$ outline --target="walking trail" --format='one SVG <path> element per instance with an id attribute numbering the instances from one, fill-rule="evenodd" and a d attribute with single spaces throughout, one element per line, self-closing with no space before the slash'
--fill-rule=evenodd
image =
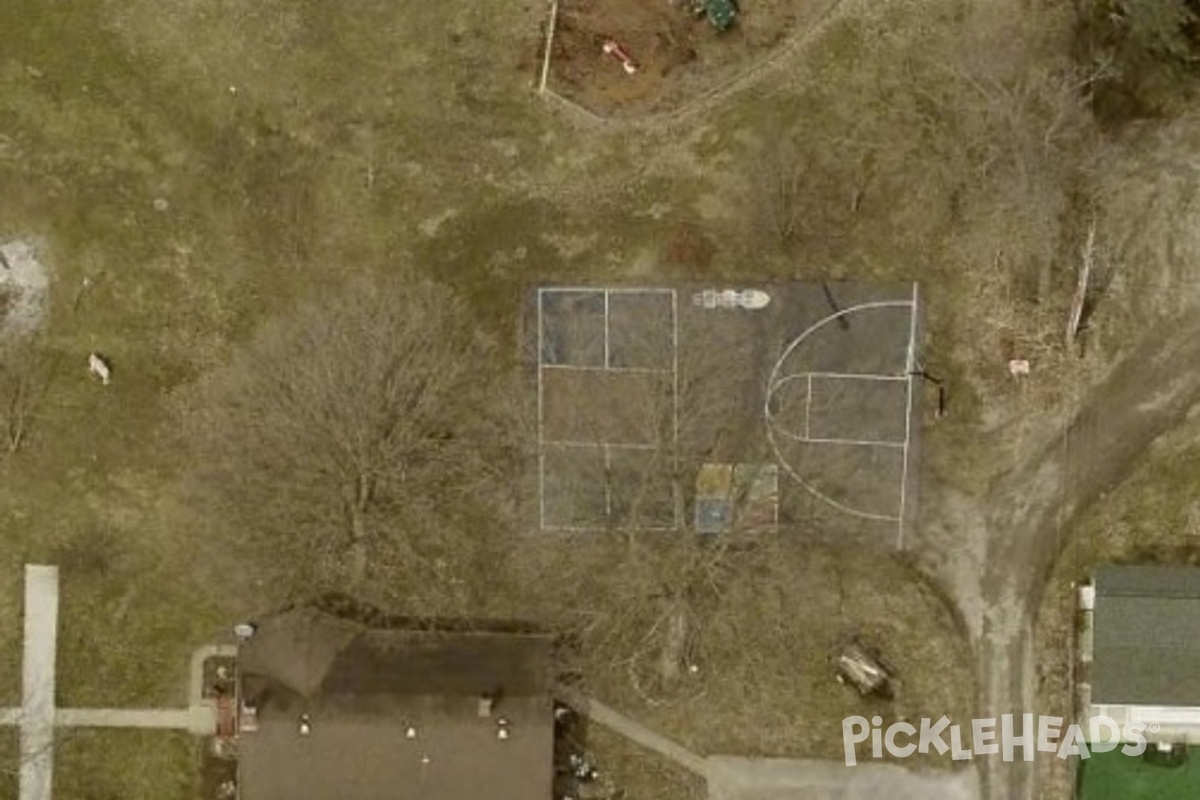
<path id="1" fill-rule="evenodd" d="M 216 729 L 216 709 L 202 697 L 204 660 L 212 656 L 232 654 L 232 647 L 208 646 L 197 651 L 192 658 L 189 691 L 190 707 L 181 709 L 73 709 L 56 707 L 56 661 L 59 579 L 57 566 L 27 565 L 25 569 L 24 640 L 22 675 L 22 705 L 18 708 L 0 708 L 0 726 L 19 727 L 19 800 L 52 800 L 55 727 L 74 727 L 169 729 L 183 730 L 198 735 L 211 735 Z"/>
<path id="2" fill-rule="evenodd" d="M 837 762 L 804 759 L 752 758 L 700 755 L 596 700 L 567 687 L 556 687 L 556 697 L 593 721 L 705 779 L 711 800 L 792 800 L 800 796 L 812 800 L 889 797 L 893 800 L 979 800 L 977 775 L 969 770 L 928 772 L 922 773 L 887 764 L 863 764 L 850 769 Z"/>
<path id="3" fill-rule="evenodd" d="M 977 631 L 981 716 L 992 717 L 1007 713 L 1034 712 L 1036 681 L 1033 622 L 1043 594 L 1045 581 L 1063 544 L 1062 537 L 1082 510 L 1126 478 L 1139 458 L 1154 441 L 1180 423 L 1200 400 L 1200 311 L 1193 311 L 1185 318 L 1154 332 L 1096 389 L 1065 429 L 1018 467 L 998 477 L 990 494 L 977 506 L 941 502 L 943 512 L 960 506 L 960 510 L 933 521 L 962 536 L 982 536 L 987 543 L 986 568 L 976 580 L 984 602 L 982 619 L 967 621 Z M 988 800 L 1030 800 L 1038 796 L 1032 764 L 1020 761 L 1008 763 L 992 758 L 982 764 Z"/>

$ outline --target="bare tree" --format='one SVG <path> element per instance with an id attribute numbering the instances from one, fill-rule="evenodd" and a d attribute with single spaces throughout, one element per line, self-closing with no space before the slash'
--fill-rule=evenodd
<path id="1" fill-rule="evenodd" d="M 587 476 L 577 488 L 580 497 L 594 497 L 598 488 L 612 501 L 601 531 L 572 534 L 572 541 L 548 540 L 518 566 L 541 576 L 553 576 L 561 589 L 548 613 L 582 642 L 589 659 L 607 659 L 606 669 L 626 673 L 632 688 L 650 703 L 686 690 L 685 672 L 699 631 L 720 600 L 722 583 L 739 571 L 727 557 L 733 540 L 728 535 L 699 533 L 694 523 L 696 484 L 700 465 L 711 462 L 766 460 L 766 454 L 753 452 L 756 439 L 765 448 L 754 414 L 746 415 L 746 391 L 756 391 L 761 377 L 758 362 L 722 336 L 720 325 L 691 331 L 689 346 L 676 353 L 671 336 L 651 324 L 637 336 L 622 338 L 619 353 L 623 365 L 661 372 L 626 374 L 623 393 L 604 418 L 632 416 L 623 429 L 637 428 L 646 438 L 642 448 L 611 447 L 599 487 Z M 587 351 L 593 324 L 570 329 L 573 351 Z M 598 428 L 577 427 L 577 440 L 603 442 L 612 434 Z M 580 419 L 599 418 L 580 408 Z"/>
<path id="2" fill-rule="evenodd" d="M 854 242 L 860 208 L 871 184 L 874 170 L 870 148 L 853 134 L 840 135 L 834 140 L 826 133 L 790 128 L 772 133 L 772 137 L 751 149 L 743 187 L 743 204 L 755 253 L 762 253 L 764 245 L 770 244 L 778 255 L 790 259 L 801 253 L 826 257 L 843 252 Z"/>
<path id="3" fill-rule="evenodd" d="M 778 139 L 762 146 L 751 165 L 748 203 L 753 223 L 751 228 L 770 240 L 783 253 L 789 252 L 797 243 L 800 231 L 801 217 L 805 202 L 807 162 L 797 146 L 788 139 Z"/>
<path id="4" fill-rule="evenodd" d="M 27 441 L 46 398 L 54 370 L 53 360 L 37 338 L 25 339 L 10 339 L 0 347 L 0 424 L 3 428 L 4 445 L 8 453 L 16 453 Z"/>
<path id="5" fill-rule="evenodd" d="M 440 588 L 456 583 L 455 568 L 471 551 L 474 538 L 496 529 L 511 505 L 505 493 L 514 456 L 506 445 L 507 384 L 493 342 L 480 332 L 463 304 L 446 288 L 428 283 L 361 280 L 325 300 L 310 302 L 289 316 L 266 325 L 228 365 L 198 382 L 184 402 L 183 428 L 193 461 L 193 501 L 217 522 L 225 540 L 253 556 L 254 567 L 292 587 L 362 589 L 369 579 L 386 571 L 383 583 Z"/>

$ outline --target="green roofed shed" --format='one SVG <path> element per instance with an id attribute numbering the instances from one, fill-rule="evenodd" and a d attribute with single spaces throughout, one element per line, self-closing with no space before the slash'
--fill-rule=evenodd
<path id="1" fill-rule="evenodd" d="M 1169 707 L 1200 707 L 1200 569 L 1162 566 L 1117 566 L 1103 568 L 1095 575 L 1094 652 L 1092 668 L 1092 703 L 1098 705 L 1127 705 Z"/>

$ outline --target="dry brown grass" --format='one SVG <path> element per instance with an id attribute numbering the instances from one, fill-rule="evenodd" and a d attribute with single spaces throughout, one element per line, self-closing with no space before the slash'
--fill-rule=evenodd
<path id="1" fill-rule="evenodd" d="M 56 742 L 54 787 L 56 798 L 93 798 L 97 800 L 119 800 L 130 797 L 151 796 L 165 800 L 196 800 L 199 789 L 199 776 L 195 766 L 198 760 L 199 740 L 183 732 L 120 730 L 116 731 L 74 729 L 60 734 Z"/>
<path id="2" fill-rule="evenodd" d="M 842 754 L 841 720 L 847 716 L 880 714 L 886 719 L 948 716 L 969 720 L 974 696 L 970 656 L 947 606 L 912 571 L 885 554 L 793 547 L 785 544 L 762 553 L 728 555 L 715 574 L 707 601 L 694 596 L 688 612 L 691 625 L 683 659 L 698 669 L 693 673 L 684 668 L 676 681 L 664 681 L 658 671 L 671 605 L 664 605 L 651 584 L 631 584 L 613 569 L 606 572 L 617 584 L 621 605 L 574 597 L 590 613 L 580 638 L 582 676 L 588 693 L 701 754 L 835 758 Z M 902 685 L 895 702 L 864 699 L 835 681 L 829 659 L 844 636 L 854 632 L 880 647 L 899 672 Z"/>
<path id="3" fill-rule="evenodd" d="M 585 749 L 594 759 L 596 768 L 602 773 L 598 784 L 614 791 L 611 797 L 625 800 L 704 800 L 708 793 L 705 780 L 657 754 L 645 750 L 631 743 L 623 737 L 596 724 L 591 724 L 587 731 Z"/>
<path id="4" fill-rule="evenodd" d="M 18 768 L 19 736 L 17 728 L 0 728 L 0 798 L 18 798 Z"/>
<path id="5" fill-rule="evenodd" d="M 1037 354 L 1036 373 L 1052 392 L 1071 366 L 1051 351 L 1065 321 L 1054 298 L 1030 307 L 1015 276 L 993 277 L 998 249 L 1014 265 L 1013 242 L 1033 253 L 1072 252 L 1071 232 L 1005 213 L 1020 204 L 980 173 L 975 159 L 959 126 L 978 132 L 987 114 L 955 117 L 957 87 L 941 66 L 947 41 L 988 56 L 988 74 L 1035 62 L 1016 23 L 1053 30 L 1039 5 L 895 0 L 831 28 L 806 57 L 678 132 L 607 135 L 571 130 L 526 93 L 529 53 L 536 52 L 541 3 L 366 3 L 347 14 L 337 3 L 234 0 L 217 12 L 200 0 L 80 0 L 56 12 L 40 0 L 17 0 L 0 7 L 0 24 L 24 33 L 9 42 L 0 109 L 13 123 L 0 138 L 4 225 L 47 234 L 55 277 L 51 344 L 71 364 L 99 342 L 114 352 L 121 377 L 108 395 L 77 376 L 54 395 L 44 439 L 19 461 L 0 464 L 0 508 L 17 532 L 5 585 L 17 585 L 20 559 L 46 559 L 96 530 L 112 530 L 130 556 L 111 569 L 67 575 L 62 646 L 64 697 L 145 704 L 177 693 L 187 650 L 254 597 L 212 598 L 191 539 L 198 527 L 178 507 L 178 458 L 157 435 L 165 393 L 219 364 L 261 319 L 362 271 L 386 271 L 401 259 L 462 288 L 484 321 L 511 328 L 520 287 L 544 279 L 618 280 L 638 268 L 643 284 L 661 275 L 656 258 L 672 225 L 697 224 L 714 247 L 681 248 L 686 276 L 916 278 L 931 285 L 932 335 L 965 389 L 1007 400 L 1002 341 Z M 944 609 L 910 574 L 873 556 L 861 568 L 841 554 L 820 554 L 760 587 L 752 575 L 721 589 L 727 601 L 699 616 L 693 648 L 702 665 L 697 693 L 647 699 L 631 688 L 629 661 L 664 610 L 657 599 L 621 596 L 620 573 L 602 568 L 587 581 L 605 602 L 573 609 L 603 628 L 606 614 L 631 614 L 635 623 L 624 637 L 596 634 L 595 686 L 602 698 L 700 747 L 793 755 L 837 752 L 841 716 L 872 709 L 831 682 L 825 654 L 844 625 L 878 637 L 906 680 L 903 712 L 970 717 L 970 666 Z M 817 150 L 839 141 L 849 169 L 811 187 L 811 205 L 837 210 L 794 257 L 765 264 L 760 241 L 735 242 L 740 157 L 745 143 L 802 123 L 799 134 Z M 1127 263 L 1195 263 L 1181 238 L 1174 253 L 1158 232 L 1180 217 L 1168 205 L 1187 199 L 1187 186 L 1134 147 L 1131 163 L 1115 170 L 1105 190 L 1118 199 L 1126 172 L 1146 181 L 1129 202 L 1161 195 L 1152 226 L 1114 201 L 1106 217 Z M 1145 308 L 1191 285 L 1181 266 L 1158 283 L 1124 270 L 1112 297 Z M 104 275 L 77 315 L 67 312 L 84 275 Z M 962 37 L 962 9 L 974 9 L 975 38 Z M 1054 221 L 1061 196 L 1031 209 Z M 165 796 L 149 788 L 124 787 L 126 798 Z M 1120 318 L 1110 353 L 1137 320 Z M 842 579 L 852 589 L 844 606 L 832 600 Z M 955 195 L 966 184 L 978 184 L 974 201 Z M 152 210 L 160 195 L 171 202 L 166 213 Z M 1174 153 L 1192 150 L 1181 131 Z M 555 603 L 553 585 L 535 583 Z"/>
<path id="6" fill-rule="evenodd" d="M 1074 678 L 1072 665 L 1076 652 L 1074 638 L 1077 632 L 1075 594 L 1068 572 L 1060 569 L 1056 573 L 1046 591 L 1046 595 L 1038 616 L 1034 643 L 1037 668 L 1037 681 L 1035 713 L 1045 716 L 1057 716 L 1069 721 L 1075 718 Z M 1038 758 L 1036 767 L 1038 774 L 1036 783 L 1040 788 L 1040 800 L 1067 800 L 1074 796 L 1076 761 L 1068 759 Z"/>
<path id="7" fill-rule="evenodd" d="M 23 589 L 21 570 L 8 559 L 0 570 L 0 706 L 19 706 L 21 694 L 21 660 Z"/>

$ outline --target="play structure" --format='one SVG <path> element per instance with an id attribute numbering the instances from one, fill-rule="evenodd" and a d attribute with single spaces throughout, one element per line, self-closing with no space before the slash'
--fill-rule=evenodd
<path id="1" fill-rule="evenodd" d="M 689 0 L 689 8 L 697 17 L 706 16 L 710 23 L 719 31 L 725 31 L 731 28 L 738 15 L 738 9 L 733 0 Z"/>

